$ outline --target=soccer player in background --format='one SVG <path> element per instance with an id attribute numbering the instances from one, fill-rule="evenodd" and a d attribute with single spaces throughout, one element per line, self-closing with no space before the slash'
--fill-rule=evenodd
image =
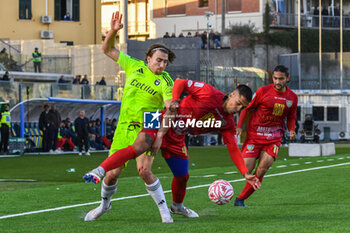
<path id="1" fill-rule="evenodd" d="M 142 129 L 131 148 L 134 150 L 123 149 L 117 152 L 104 161 L 99 167 L 86 174 L 92 179 L 99 180 L 104 174 L 104 172 L 118 167 L 126 161 L 135 158 L 146 151 L 150 149 L 155 156 L 159 148 L 161 148 L 162 155 L 165 159 L 173 174 L 172 188 L 173 202 L 170 208 L 171 213 L 179 214 L 189 217 L 198 217 L 197 213 L 183 205 L 189 173 L 189 155 L 185 143 L 185 135 L 188 133 L 195 135 L 203 134 L 211 132 L 221 131 L 224 140 L 232 160 L 249 184 L 255 189 L 260 187 L 260 182 L 254 175 L 250 175 L 245 165 L 240 153 L 235 136 L 235 122 L 233 114 L 238 112 L 248 105 L 252 97 L 252 91 L 248 86 L 242 85 L 228 95 L 224 94 L 210 85 L 202 82 L 177 79 L 173 88 L 173 96 L 170 108 L 167 110 L 177 114 L 170 129 L 169 121 L 166 118 L 167 115 L 163 115 L 163 124 L 161 129 Z M 186 122 L 197 122 L 195 121 L 208 122 L 207 126 L 195 123 L 191 125 L 186 125 Z M 146 140 L 147 137 L 151 137 L 153 144 L 151 149 Z M 178 101 L 183 91 L 189 94 L 179 102 Z M 185 121 L 185 125 L 178 122 Z"/>
<path id="2" fill-rule="evenodd" d="M 290 133 L 290 139 L 293 140 L 296 138 L 295 127 L 297 103 L 298 101 L 297 95 L 286 86 L 290 79 L 287 66 L 279 65 L 273 71 L 272 79 L 273 83 L 262 87 L 257 90 L 253 99 L 246 109 L 241 112 L 237 128 L 237 134 L 240 135 L 242 131 L 242 126 L 247 116 L 251 111 L 251 116 L 248 123 L 247 130 L 247 135 L 241 150 L 246 166 L 251 173 L 255 167 L 256 159 L 260 160 L 254 173 L 262 183 L 264 176 L 273 163 L 276 159 L 281 143 L 284 127 L 284 121 L 287 117 L 287 127 Z M 248 182 L 240 194 L 235 200 L 235 206 L 240 206 L 245 207 L 244 201 L 254 192 L 254 188 Z"/>
<path id="3" fill-rule="evenodd" d="M 170 105 L 172 97 L 172 90 L 173 82 L 168 73 L 164 71 L 167 65 L 175 60 L 175 54 L 169 49 L 161 44 L 153 44 L 146 53 L 147 64 L 140 60 L 132 58 L 115 48 L 115 38 L 118 31 L 123 28 L 122 20 L 122 16 L 118 11 L 112 14 L 111 24 L 111 28 L 106 37 L 102 46 L 104 53 L 119 64 L 123 68 L 126 73 L 126 80 L 123 95 L 118 124 L 109 153 L 110 155 L 123 148 L 127 148 L 127 150 L 132 150 L 129 146 L 134 142 L 138 134 L 143 129 L 143 112 L 162 110 Z M 137 159 L 137 168 L 140 175 L 145 182 L 146 189 L 157 205 L 163 222 L 168 223 L 173 222 L 164 195 L 159 179 L 152 173 L 151 169 L 154 157 L 144 154 Z M 108 171 L 102 183 L 101 192 L 102 201 L 98 207 L 90 211 L 85 217 L 84 221 L 94 221 L 111 208 L 111 200 L 112 196 L 117 190 L 118 178 L 122 171 L 125 163 Z M 151 144 L 152 139 L 150 137 L 146 140 Z"/>

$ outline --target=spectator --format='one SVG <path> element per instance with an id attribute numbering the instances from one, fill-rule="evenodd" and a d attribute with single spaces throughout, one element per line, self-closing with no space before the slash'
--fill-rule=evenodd
<path id="1" fill-rule="evenodd" d="M 315 6 L 313 13 L 314 17 L 313 15 L 313 26 L 318 27 L 319 25 L 319 11 L 317 7 Z"/>
<path id="2" fill-rule="evenodd" d="M 201 35 L 201 41 L 202 39 L 201 43 L 201 47 L 202 49 L 206 48 L 207 44 L 207 33 L 205 30 Z"/>
<path id="3" fill-rule="evenodd" d="M 102 77 L 98 84 L 99 85 L 106 85 L 105 79 L 106 78 Z"/>
<path id="4" fill-rule="evenodd" d="M 195 37 L 201 37 L 200 33 L 198 31 L 195 33 Z"/>
<path id="5" fill-rule="evenodd" d="M 9 73 L 10 72 L 6 71 L 1 80 L 4 81 L 10 81 L 9 77 Z"/>
<path id="6" fill-rule="evenodd" d="M 192 36 L 191 32 L 188 32 L 186 36 L 186 38 L 191 38 Z"/>
<path id="7" fill-rule="evenodd" d="M 64 16 L 64 20 L 69 21 L 71 20 L 70 14 L 68 11 Z"/>
<path id="8" fill-rule="evenodd" d="M 9 132 L 11 131 L 9 131 L 11 127 L 11 116 L 9 110 L 10 108 L 8 104 L 4 106 L 4 109 L 1 109 L 0 118 L 1 134 L 0 151 L 0 153 L 2 149 L 5 155 L 6 154 L 8 153 Z"/>
<path id="9" fill-rule="evenodd" d="M 6 51 L 6 48 L 3 48 L 0 53 L 1 54 L 3 54 L 8 55 Z"/>
<path id="10" fill-rule="evenodd" d="M 65 79 L 64 75 L 63 74 L 58 81 L 58 83 L 64 84 L 70 82 L 66 80 Z"/>
<path id="11" fill-rule="evenodd" d="M 172 33 L 171 38 L 176 38 L 176 34 L 174 33 Z"/>
<path id="12" fill-rule="evenodd" d="M 73 150 L 75 145 L 74 144 L 70 135 L 70 131 L 67 127 L 68 124 L 71 124 L 71 122 L 66 122 L 66 123 L 62 121 L 59 130 L 58 140 L 57 143 L 57 147 L 59 151 L 63 151 L 66 144 L 68 147 L 68 149 L 72 151 Z"/>
<path id="13" fill-rule="evenodd" d="M 77 141 L 77 137 L 76 133 L 75 133 L 73 128 L 72 123 L 69 118 L 66 119 L 65 130 L 65 134 L 67 138 L 71 140 L 73 144 L 78 144 Z"/>
<path id="14" fill-rule="evenodd" d="M 336 7 L 338 6 L 334 6 L 334 14 L 333 23 L 333 27 L 339 27 L 340 23 L 340 12 L 338 8 Z"/>
<path id="15" fill-rule="evenodd" d="M 80 84 L 81 75 L 76 75 L 73 81 L 73 84 Z"/>
<path id="16" fill-rule="evenodd" d="M 89 85 L 89 83 L 87 75 L 85 74 L 83 79 L 81 80 L 80 84 L 87 85 Z"/>
<path id="17" fill-rule="evenodd" d="M 213 39 L 214 49 L 220 49 L 221 47 L 221 39 L 220 34 L 216 31 L 213 36 L 212 39 Z"/>
<path id="18" fill-rule="evenodd" d="M 167 31 L 163 37 L 164 38 L 170 38 L 170 36 L 168 32 Z"/>
<path id="19" fill-rule="evenodd" d="M 179 38 L 183 38 L 184 36 L 182 32 L 179 34 Z"/>
<path id="20" fill-rule="evenodd" d="M 48 127 L 48 148 L 50 153 L 55 153 L 56 149 L 57 149 L 57 142 L 58 130 L 60 125 L 61 119 L 61 117 L 59 113 L 56 109 L 56 105 L 54 104 L 52 104 L 51 108 L 48 113 L 47 115 Z"/>
<path id="21" fill-rule="evenodd" d="M 44 106 L 44 111 L 40 114 L 39 121 L 39 129 L 43 132 L 42 137 L 42 150 L 43 152 L 47 152 L 49 151 L 48 146 L 48 128 L 49 124 L 48 123 L 47 116 L 49 112 L 49 107 L 46 103 Z"/>
<path id="22" fill-rule="evenodd" d="M 77 141 L 79 149 L 79 153 L 80 157 L 82 154 L 82 150 L 84 144 L 85 147 L 85 154 L 89 156 L 90 155 L 89 151 L 88 140 L 88 135 L 89 131 L 88 127 L 89 123 L 88 119 L 85 116 L 85 111 L 81 109 L 79 117 L 74 121 L 75 129 L 75 130 L 77 134 Z"/>
<path id="23" fill-rule="evenodd" d="M 209 42 L 209 48 L 212 48 L 213 46 L 213 40 L 214 42 L 213 38 L 214 34 L 213 30 L 210 30 L 209 35 L 209 39 L 208 44 Z"/>
<path id="24" fill-rule="evenodd" d="M 105 124 L 106 134 L 105 134 L 108 140 L 112 141 L 113 136 L 112 131 L 112 123 L 110 119 L 108 118 L 105 119 Z"/>
<path id="25" fill-rule="evenodd" d="M 114 118 L 112 121 L 112 128 L 111 132 L 112 136 L 112 142 L 113 140 L 114 134 L 117 127 L 117 120 Z"/>
<path id="26" fill-rule="evenodd" d="M 41 70 L 41 65 L 42 59 L 41 54 L 38 49 L 39 48 L 35 48 L 35 50 L 32 54 L 32 59 L 34 66 L 34 72 L 39 72 L 40 74 Z"/>
<path id="27" fill-rule="evenodd" d="M 328 8 L 324 5 L 322 10 L 321 12 L 323 24 L 324 27 L 328 26 L 328 17 L 329 13 L 328 12 Z"/>

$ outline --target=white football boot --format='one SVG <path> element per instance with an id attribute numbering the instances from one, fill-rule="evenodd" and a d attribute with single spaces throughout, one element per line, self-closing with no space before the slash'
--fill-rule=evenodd
<path id="1" fill-rule="evenodd" d="M 184 207 L 180 209 L 181 208 L 176 208 L 176 207 L 172 205 L 169 209 L 170 211 L 170 213 L 175 214 L 179 214 L 189 218 L 196 218 L 200 216 L 194 211 L 186 207 Z"/>
<path id="2" fill-rule="evenodd" d="M 108 205 L 110 206 L 106 209 L 102 209 L 102 207 L 100 206 L 96 207 L 98 208 L 93 209 L 88 213 L 87 214 L 84 219 L 84 221 L 94 221 L 96 220 L 105 213 L 111 209 L 111 205 Z"/>

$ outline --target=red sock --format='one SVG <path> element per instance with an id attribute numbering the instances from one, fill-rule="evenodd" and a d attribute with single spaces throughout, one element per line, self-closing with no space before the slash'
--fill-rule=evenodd
<path id="1" fill-rule="evenodd" d="M 128 146 L 128 147 L 121 149 L 117 151 L 107 158 L 100 166 L 103 168 L 104 168 L 105 172 L 109 171 L 122 166 L 123 165 L 129 160 L 131 159 L 135 159 L 137 155 L 136 151 L 132 146 Z"/>
<path id="2" fill-rule="evenodd" d="M 247 182 L 244 188 L 237 198 L 245 200 L 251 196 L 254 192 L 255 191 L 253 187 Z M 256 176 L 260 181 L 261 183 L 263 179 L 263 177 L 259 178 L 260 177 Z"/>
<path id="3" fill-rule="evenodd" d="M 172 182 L 172 188 L 173 202 L 178 203 L 178 204 L 183 203 L 186 192 L 187 182 L 189 178 L 189 174 L 188 172 L 185 176 L 175 177 L 174 175 Z"/>

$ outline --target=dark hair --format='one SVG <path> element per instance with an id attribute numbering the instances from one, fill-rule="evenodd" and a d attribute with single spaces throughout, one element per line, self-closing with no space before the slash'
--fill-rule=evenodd
<path id="1" fill-rule="evenodd" d="M 273 72 L 280 72 L 285 74 L 287 78 L 288 76 L 289 78 L 289 75 L 288 68 L 283 65 L 279 65 L 277 66 L 276 66 Z"/>
<path id="2" fill-rule="evenodd" d="M 252 92 L 251 88 L 246 85 L 241 85 L 237 86 L 236 90 L 238 91 L 239 95 L 244 96 L 247 100 L 249 103 L 252 99 Z"/>
<path id="3" fill-rule="evenodd" d="M 154 53 L 158 50 L 159 50 L 167 54 L 168 54 L 168 59 L 169 63 L 171 63 L 175 60 L 176 56 L 174 52 L 168 48 L 163 44 L 156 43 L 156 44 L 151 45 L 149 49 L 147 50 L 145 54 L 146 54 L 146 60 L 148 56 L 151 57 L 152 57 Z"/>

